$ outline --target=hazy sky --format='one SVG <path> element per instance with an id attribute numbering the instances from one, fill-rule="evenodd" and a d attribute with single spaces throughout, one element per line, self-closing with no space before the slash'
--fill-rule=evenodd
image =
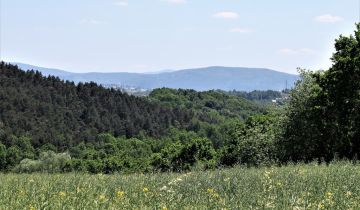
<path id="1" fill-rule="evenodd" d="M 359 0 L 1 0 L 1 27 L 0 38 L 1 60 L 21 62 L 46 67 L 53 67 L 77 72 L 100 71 L 106 72 L 115 71 L 142 72 L 169 69 L 179 69 L 217 65 L 249 67 L 264 67 L 295 74 L 297 66 L 310 69 L 327 68 L 330 63 L 329 58 L 333 51 L 334 39 L 341 34 L 349 35 L 355 28 L 354 24 L 359 20 Z"/>

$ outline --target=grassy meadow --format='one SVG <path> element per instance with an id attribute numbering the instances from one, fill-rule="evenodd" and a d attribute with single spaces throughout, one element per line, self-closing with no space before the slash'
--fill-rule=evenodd
<path id="1" fill-rule="evenodd" d="M 340 162 L 327 165 L 292 165 L 284 167 L 258 168 L 236 168 L 220 170 L 179 174 L 175 173 L 118 175 L 111 175 L 63 174 L 0 174 L 0 209 L 98 209 L 360 209 L 360 165 L 346 162 Z"/>

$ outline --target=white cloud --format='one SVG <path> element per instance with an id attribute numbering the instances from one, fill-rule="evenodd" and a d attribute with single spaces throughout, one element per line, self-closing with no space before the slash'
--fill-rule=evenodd
<path id="1" fill-rule="evenodd" d="M 248 28 L 237 28 L 239 27 L 230 29 L 230 32 L 235 33 L 249 33 L 253 32 L 253 30 Z"/>
<path id="2" fill-rule="evenodd" d="M 188 2 L 185 0 L 161 0 L 172 4 L 183 4 Z"/>
<path id="3" fill-rule="evenodd" d="M 93 19 L 83 19 L 79 21 L 79 24 L 86 25 L 102 25 L 107 24 L 107 22 Z"/>
<path id="4" fill-rule="evenodd" d="M 280 53 L 286 55 L 313 55 L 317 53 L 312 49 L 308 48 L 295 49 L 287 48 L 283 48 L 279 50 Z"/>
<path id="5" fill-rule="evenodd" d="M 224 12 L 219 12 L 213 15 L 216 18 L 233 19 L 235 19 L 239 18 L 239 14 L 235 12 L 227 11 L 222 11 Z"/>
<path id="6" fill-rule="evenodd" d="M 128 6 L 128 2 L 126 1 L 118 1 L 114 2 L 114 5 L 121 7 L 125 7 Z"/>
<path id="7" fill-rule="evenodd" d="M 314 18 L 314 20 L 318 22 L 329 23 L 334 23 L 343 21 L 344 19 L 343 17 L 331 15 L 329 14 L 324 14 L 326 15 L 321 15 Z"/>

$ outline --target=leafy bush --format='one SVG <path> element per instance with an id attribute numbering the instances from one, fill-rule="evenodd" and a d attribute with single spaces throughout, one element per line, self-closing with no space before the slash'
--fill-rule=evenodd
<path id="1" fill-rule="evenodd" d="M 256 117 L 251 117 L 244 123 L 240 123 L 232 134 L 232 136 L 222 150 L 221 155 L 220 161 L 222 165 L 228 166 L 232 166 L 236 164 L 244 164 L 250 166 L 257 166 L 263 164 L 270 164 L 276 160 L 276 145 L 275 147 L 276 133 L 275 124 L 276 118 L 269 116 L 254 116 Z"/>
<path id="2" fill-rule="evenodd" d="M 28 159 L 28 158 L 22 160 L 13 170 L 13 171 L 22 173 L 41 172 L 45 172 L 52 173 L 59 172 L 63 171 L 65 167 L 71 159 L 70 155 L 66 153 L 56 153 L 52 151 L 45 151 L 47 152 L 42 152 L 39 159 L 37 160 Z"/>
<path id="3" fill-rule="evenodd" d="M 213 168 L 217 165 L 216 156 L 216 152 L 213 146 L 211 141 L 205 138 L 196 138 L 185 144 L 182 144 L 178 142 L 168 145 L 158 153 L 154 154 L 152 158 L 152 164 L 154 168 L 163 171 L 184 171 L 191 170 L 195 166 L 203 168 L 201 169 Z"/>

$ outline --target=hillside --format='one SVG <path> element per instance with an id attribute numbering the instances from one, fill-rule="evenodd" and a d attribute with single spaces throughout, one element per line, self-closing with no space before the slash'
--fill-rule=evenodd
<path id="1" fill-rule="evenodd" d="M 76 85 L 71 82 L 64 82 L 57 78 L 53 77 L 44 77 L 38 72 L 31 71 L 25 72 L 19 69 L 15 66 L 6 64 L 2 62 L 0 66 L 0 129 L 2 128 L 8 133 L 14 134 L 18 136 L 25 135 L 32 137 L 32 143 L 36 146 L 40 146 L 46 143 L 50 143 L 59 147 L 68 147 L 83 141 L 92 142 L 98 133 L 108 132 L 116 136 L 124 135 L 130 137 L 138 134 L 142 131 L 151 136 L 157 137 L 162 135 L 166 129 L 175 124 L 179 128 L 186 126 L 190 121 L 193 115 L 191 110 L 183 110 L 167 108 L 155 103 L 152 103 L 145 99 L 127 95 L 121 92 L 101 87 L 94 83 L 80 83 Z"/>
<path id="2" fill-rule="evenodd" d="M 114 73 L 73 73 L 55 69 L 43 68 L 19 63 L 15 63 L 21 68 L 27 70 L 31 69 L 38 70 L 46 75 L 51 75 L 58 76 L 62 79 L 77 82 L 95 82 L 99 84 L 117 84 L 144 88 L 149 89 L 160 88 L 164 87 L 171 88 L 193 89 L 199 91 L 203 91 L 215 89 L 228 90 L 239 90 L 243 91 L 264 90 L 282 90 L 286 88 L 286 83 L 288 84 L 288 88 L 293 86 L 294 82 L 298 79 L 298 76 L 268 69 L 260 68 L 226 67 L 217 66 L 204 68 L 189 69 L 167 72 L 161 72 L 148 74 L 142 73 L 128 73 L 124 72 Z"/>

